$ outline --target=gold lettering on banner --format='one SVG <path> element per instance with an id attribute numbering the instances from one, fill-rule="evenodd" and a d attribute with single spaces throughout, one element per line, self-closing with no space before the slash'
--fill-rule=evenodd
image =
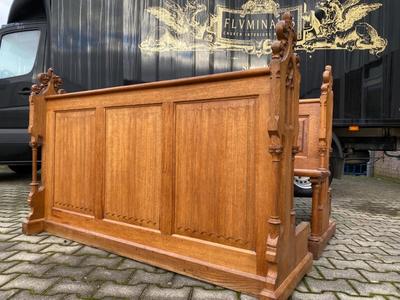
<path id="1" fill-rule="evenodd" d="M 209 14 L 204 0 L 187 0 L 186 5 L 180 5 L 172 0 L 164 0 L 162 6 L 147 7 L 146 12 L 160 21 L 159 27 L 155 29 L 143 40 L 139 46 L 143 53 L 175 51 L 240 51 L 252 55 L 261 56 L 271 54 L 271 45 L 275 32 L 275 25 L 280 14 L 284 12 L 289 12 L 293 15 L 298 37 L 297 50 L 312 52 L 319 50 L 368 50 L 370 54 L 377 55 L 383 52 L 387 45 L 387 40 L 381 37 L 375 28 L 370 24 L 360 21 L 370 13 L 379 9 L 383 5 L 379 3 L 363 3 L 359 0 L 346 0 L 343 4 L 338 0 L 323 0 L 318 2 L 314 10 L 307 11 L 307 5 L 301 5 L 282 8 L 275 0 L 248 0 L 238 9 L 231 9 L 220 5 L 216 6 L 215 14 Z"/>

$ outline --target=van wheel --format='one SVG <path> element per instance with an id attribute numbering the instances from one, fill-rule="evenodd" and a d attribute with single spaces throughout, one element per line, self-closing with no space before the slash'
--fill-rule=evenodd
<path id="1" fill-rule="evenodd" d="M 309 177 L 304 177 L 294 176 L 294 195 L 297 197 L 312 197 L 312 185 Z"/>
<path id="2" fill-rule="evenodd" d="M 302 177 L 294 176 L 294 196 L 297 197 L 312 197 L 312 185 L 309 177 Z M 333 178 L 333 173 L 331 169 L 331 173 L 329 177 L 329 185 L 331 185 Z"/>
<path id="3" fill-rule="evenodd" d="M 20 175 L 28 175 L 32 173 L 32 165 L 8 165 L 9 168 L 16 173 Z"/>

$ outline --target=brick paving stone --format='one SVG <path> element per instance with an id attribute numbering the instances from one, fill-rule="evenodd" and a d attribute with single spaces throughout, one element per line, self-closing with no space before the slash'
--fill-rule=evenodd
<path id="1" fill-rule="evenodd" d="M 64 295 L 51 295 L 53 296 L 37 295 L 33 294 L 28 291 L 22 291 L 12 297 L 12 300 L 53 300 L 60 300 L 64 298 L 66 296 Z"/>
<path id="2" fill-rule="evenodd" d="M 15 273 L 28 274 L 32 276 L 39 277 L 43 275 L 48 270 L 53 267 L 52 265 L 48 265 L 36 264 L 28 262 L 21 262 L 16 264 L 13 261 L 14 265 L 14 266 L 10 268 L 3 272 L 5 274 L 13 274 Z"/>
<path id="3" fill-rule="evenodd" d="M 389 264 L 381 263 L 369 262 L 369 264 L 379 272 L 392 272 L 390 271 L 400 272 L 400 264 Z"/>
<path id="4" fill-rule="evenodd" d="M 387 247 L 383 247 L 381 248 L 385 250 L 396 249 L 400 249 L 400 241 L 396 242 L 398 243 L 389 243 L 388 242 Z M 400 222 L 399 225 L 400 227 Z"/>
<path id="5" fill-rule="evenodd" d="M 122 263 L 119 266 L 118 264 L 118 269 L 141 269 L 150 272 L 155 272 L 157 268 L 153 266 L 136 261 L 128 259 L 124 259 Z"/>
<path id="6" fill-rule="evenodd" d="M 387 283 L 379 283 L 375 284 L 369 283 L 362 283 L 357 281 L 353 281 L 351 280 L 350 282 L 359 293 L 363 296 L 385 295 L 399 295 L 399 291 L 393 284 Z"/>
<path id="7" fill-rule="evenodd" d="M 227 300 L 237 300 L 239 295 L 235 292 L 227 290 L 207 290 L 200 288 L 194 287 L 192 295 L 191 300 L 208 300 L 212 299 Z"/>
<path id="8" fill-rule="evenodd" d="M 392 248 L 392 246 L 391 246 L 386 243 L 380 241 L 376 241 L 377 240 L 373 241 L 359 241 L 358 243 L 363 247 L 372 247 L 370 246 L 379 247 L 388 248 Z"/>
<path id="9" fill-rule="evenodd" d="M 15 228 L 11 231 L 10 230 L 10 234 L 19 234 L 17 235 L 23 234 L 22 229 L 22 227 L 20 226 Z M 25 220 L 22 220 L 18 223 L 21 223 Z"/>
<path id="10" fill-rule="evenodd" d="M 322 275 L 320 274 L 319 270 L 316 266 L 312 266 L 312 268 L 310 272 L 308 273 L 307 274 L 308 277 L 311 277 L 317 279 L 323 279 Z M 321 268 L 323 268 L 322 266 Z"/>
<path id="11" fill-rule="evenodd" d="M 0 234 L 7 234 L 14 231 L 16 230 L 14 228 L 10 228 L 4 227 L 5 228 L 0 227 Z"/>
<path id="12" fill-rule="evenodd" d="M 62 238 L 55 236 L 48 236 L 46 233 L 46 238 L 40 241 L 39 244 L 56 244 L 67 245 L 71 245 L 72 243 L 72 241 Z"/>
<path id="13" fill-rule="evenodd" d="M 345 245 L 349 252 L 354 251 L 349 247 L 352 246 L 359 247 L 360 245 L 353 240 L 349 239 L 338 239 L 335 237 L 333 237 L 330 241 L 327 247 L 329 247 L 331 245 Z"/>
<path id="14" fill-rule="evenodd" d="M 400 254 L 399 256 L 395 255 L 386 255 L 374 254 L 374 255 L 376 258 L 375 262 L 377 260 L 382 261 L 382 262 L 391 264 L 394 263 L 400 263 Z M 373 260 L 372 258 L 371 260 Z"/>
<path id="15" fill-rule="evenodd" d="M 0 299 L 9 299 L 14 295 L 20 291 L 16 289 L 12 290 L 2 291 L 0 289 Z"/>
<path id="16" fill-rule="evenodd" d="M 378 296 L 366 297 L 355 296 L 351 296 L 341 293 L 337 293 L 336 295 L 338 296 L 340 300 L 384 300 L 386 299 L 382 296 Z"/>
<path id="17" fill-rule="evenodd" d="M 330 269 L 322 267 L 318 267 L 318 269 L 322 274 L 324 278 L 328 280 L 343 279 L 353 279 L 361 281 L 367 281 L 357 270 L 353 269 L 347 269 L 343 270 L 337 269 Z"/>
<path id="18" fill-rule="evenodd" d="M 352 252 L 347 245 L 341 244 L 328 244 L 325 249 L 327 251 L 332 250 L 337 251 Z"/>
<path id="19" fill-rule="evenodd" d="M 1 234 L 0 237 L 0 242 L 7 241 L 12 241 L 13 239 L 14 238 L 18 236 L 17 234 Z"/>
<path id="20" fill-rule="evenodd" d="M 309 290 L 305 284 L 304 278 L 297 286 L 296 289 L 296 291 L 301 292 L 308 293 L 309 291 Z"/>
<path id="21" fill-rule="evenodd" d="M 77 280 L 85 280 L 88 273 L 92 271 L 94 267 L 89 267 L 77 266 L 73 267 L 62 265 L 56 265 L 43 275 L 43 277 L 59 277 L 72 279 Z"/>
<path id="22" fill-rule="evenodd" d="M 6 275 L 0 274 L 0 289 L 8 282 L 10 281 L 16 277 L 18 276 L 15 274 L 10 274 Z"/>
<path id="23" fill-rule="evenodd" d="M 13 223 L 9 222 L 0 222 L 0 227 L 3 228 L 11 227 L 17 224 L 17 222 L 11 222 Z"/>
<path id="24" fill-rule="evenodd" d="M 370 261 L 381 262 L 383 261 L 378 258 L 377 258 L 376 254 L 366 253 L 351 253 L 339 251 L 339 253 L 343 256 L 345 260 L 359 260 Z"/>
<path id="25" fill-rule="evenodd" d="M 8 262 L 0 261 L 0 273 L 3 273 L 10 268 L 15 265 L 19 263 L 17 262 Z"/>
<path id="26" fill-rule="evenodd" d="M 47 256 L 47 259 L 42 263 L 49 264 L 60 264 L 72 266 L 79 266 L 85 257 L 79 256 L 68 255 L 64 254 L 57 253 L 50 256 Z"/>
<path id="27" fill-rule="evenodd" d="M 331 250 L 325 250 L 323 254 L 323 257 L 326 258 L 330 258 L 341 259 L 341 260 L 345 259 L 346 254 L 350 254 L 351 253 L 341 251 Z M 341 254 L 342 253 L 344 254 Z"/>
<path id="28" fill-rule="evenodd" d="M 14 255 L 19 252 L 15 251 L 9 251 L 3 250 L 5 251 L 1 251 L 0 254 L 0 261 L 3 261 L 9 257 Z"/>
<path id="29" fill-rule="evenodd" d="M 321 257 L 320 259 L 316 260 L 315 259 L 313 263 L 314 265 L 315 266 L 320 266 L 330 268 L 334 268 L 334 265 L 325 257 Z"/>
<path id="30" fill-rule="evenodd" d="M 21 235 L 16 236 L 11 239 L 11 241 L 25 242 L 34 243 L 38 243 L 47 237 L 43 236 L 32 235 L 30 236 L 21 234 Z"/>
<path id="31" fill-rule="evenodd" d="M 112 270 L 102 267 L 96 267 L 87 277 L 88 282 L 89 281 L 114 281 L 114 282 L 122 284 L 127 282 L 133 273 L 135 271 L 131 269 L 123 270 Z"/>
<path id="32" fill-rule="evenodd" d="M 157 286 L 153 285 L 149 285 L 143 292 L 140 298 L 140 300 L 165 300 L 169 299 L 178 300 L 184 300 L 189 299 L 189 298 L 192 288 L 188 287 L 176 289 L 172 288 L 161 288 Z"/>
<path id="33" fill-rule="evenodd" d="M 64 279 L 59 282 L 58 282 L 47 291 L 48 296 L 49 295 L 62 294 L 73 294 L 78 295 L 81 297 L 88 297 L 94 293 L 94 292 L 97 288 L 97 286 L 89 284 L 85 282 L 81 281 L 75 281 L 68 279 Z"/>
<path id="34" fill-rule="evenodd" d="M 95 256 L 88 256 L 83 260 L 81 264 L 84 266 L 101 266 L 111 268 L 115 267 L 119 264 L 122 259 L 120 257 L 110 258 L 106 257 L 106 258 Z"/>
<path id="35" fill-rule="evenodd" d="M 58 253 L 69 254 L 69 255 L 73 254 L 78 251 L 81 247 L 82 246 L 72 246 L 56 244 L 52 244 L 54 245 L 46 246 L 46 248 L 40 252 L 43 253 L 54 252 Z"/>
<path id="36" fill-rule="evenodd" d="M 361 236 L 357 233 L 355 232 L 354 234 L 342 233 L 339 232 L 335 234 L 337 238 L 342 239 L 351 239 L 355 241 L 359 244 L 359 242 L 366 242 L 366 239 Z"/>
<path id="37" fill-rule="evenodd" d="M 55 278 L 50 278 L 48 279 L 38 278 L 26 275 L 20 275 L 3 286 L 0 288 L 5 290 L 8 289 L 25 289 L 30 290 L 37 294 L 38 294 L 42 293 L 52 285 L 59 279 Z"/>
<path id="38" fill-rule="evenodd" d="M 292 294 L 291 300 L 337 300 L 337 298 L 334 293 L 330 292 L 318 293 L 319 294 L 311 293 L 304 293 L 296 291 Z"/>
<path id="39" fill-rule="evenodd" d="M 329 259 L 332 264 L 338 269 L 346 269 L 350 268 L 355 269 L 361 269 L 369 271 L 373 271 L 374 269 L 368 264 L 364 261 L 360 260 L 353 260 L 349 261 L 343 260 L 333 259 Z"/>
<path id="40" fill-rule="evenodd" d="M 374 283 L 385 282 L 395 282 L 400 283 L 400 273 L 394 272 L 382 272 L 384 273 L 376 272 L 370 272 L 362 270 L 360 270 L 360 271 L 369 281 Z"/>
<path id="41" fill-rule="evenodd" d="M 400 248 L 398 249 L 385 249 L 385 252 L 390 255 L 396 256 L 400 256 Z M 399 238 L 400 240 L 400 235 Z"/>
<path id="42" fill-rule="evenodd" d="M 147 286 L 146 284 L 141 284 L 134 286 L 126 285 L 122 285 L 116 284 L 112 282 L 106 282 L 100 287 L 94 296 L 94 298 L 113 297 L 125 298 L 132 299 L 139 299 L 140 295 L 142 294 L 144 290 Z"/>
<path id="43" fill-rule="evenodd" d="M 366 239 L 366 240 L 371 242 L 375 241 L 384 242 L 387 246 L 389 244 L 395 243 L 398 237 L 394 235 L 392 236 L 373 236 L 364 238 Z M 389 247 L 385 247 L 385 248 L 389 248 L 390 246 Z"/>
<path id="44" fill-rule="evenodd" d="M 84 246 L 75 253 L 75 255 L 94 255 L 98 256 L 105 257 L 109 256 L 109 252 L 107 252 L 103 250 L 92 247 L 86 246 Z"/>
<path id="45" fill-rule="evenodd" d="M 173 277 L 171 287 L 174 288 L 181 288 L 186 286 L 197 287 L 201 287 L 205 289 L 214 289 L 215 287 L 214 285 L 201 281 L 185 276 L 177 274 Z"/>
<path id="46" fill-rule="evenodd" d="M 257 300 L 257 298 L 249 296 L 250 295 L 241 294 L 240 296 L 240 300 Z"/>
<path id="47" fill-rule="evenodd" d="M 317 280 L 310 278 L 306 278 L 305 281 L 310 289 L 312 293 L 319 293 L 327 291 L 338 292 L 342 292 L 346 293 L 350 295 L 358 295 L 356 291 L 350 286 L 348 282 L 342 279 L 332 280 L 333 281 L 327 280 Z"/>
<path id="48" fill-rule="evenodd" d="M 348 248 L 350 248 L 353 252 L 358 253 L 367 253 L 376 254 L 380 254 L 384 255 L 388 253 L 385 251 L 390 251 L 388 250 L 384 250 L 378 247 L 367 247 L 355 246 L 349 245 Z"/>
<path id="49" fill-rule="evenodd" d="M 15 244 L 8 248 L 6 249 L 9 251 L 23 251 L 34 252 L 38 252 L 43 249 L 47 247 L 48 247 L 48 245 L 44 245 L 34 244 L 26 242 L 14 242 Z"/>
<path id="50" fill-rule="evenodd" d="M 80 300 L 83 298 L 76 296 L 78 295 L 74 295 L 73 294 L 69 295 L 62 299 L 65 300 Z M 112 300 L 116 300 L 116 298 L 112 297 Z M 107 298 L 102 298 L 102 300 L 104 300 Z M 97 298 L 93 298 L 91 299 L 95 299 Z"/>
<path id="51" fill-rule="evenodd" d="M 155 284 L 164 287 L 171 286 L 172 284 L 172 279 L 174 275 L 175 274 L 171 272 L 161 273 L 155 273 L 149 272 L 142 270 L 137 270 L 129 282 L 129 284 L 134 285 L 139 284 L 137 283 Z"/>
<path id="52" fill-rule="evenodd" d="M 25 251 L 21 251 L 7 258 L 6 261 L 22 261 L 39 262 L 44 260 L 47 256 L 44 254 L 32 253 Z"/>

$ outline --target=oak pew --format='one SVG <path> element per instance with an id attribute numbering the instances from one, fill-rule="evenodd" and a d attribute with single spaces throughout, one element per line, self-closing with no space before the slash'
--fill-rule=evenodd
<path id="1" fill-rule="evenodd" d="M 269 68 L 84 92 L 63 94 L 61 88 L 62 80 L 51 71 L 39 76 L 39 84 L 33 87 L 30 99 L 30 131 L 33 157 L 33 177 L 29 199 L 31 213 L 22 227 L 25 234 L 36 234 L 44 231 L 100 248 L 137 260 L 265 299 L 287 299 L 312 264 L 312 255 L 307 248 L 307 240 L 310 230 L 308 223 L 295 224 L 292 189 L 294 155 L 300 78 L 298 58 L 294 51 L 296 37 L 291 16 L 286 13 L 276 27 L 278 40 L 272 44 L 272 60 Z M 37 148 L 42 147 L 42 180 L 36 178 L 37 162 Z"/>
<path id="2" fill-rule="evenodd" d="M 326 245 L 334 234 L 336 229 L 336 223 L 330 218 L 331 214 L 331 197 L 329 175 L 329 160 L 332 136 L 333 98 L 332 83 L 333 83 L 331 66 L 326 66 L 323 76 L 323 83 L 321 87 L 321 94 L 320 98 L 312 99 L 301 99 L 299 107 L 299 119 L 298 152 L 295 158 L 295 176 L 310 177 L 312 185 L 311 233 L 309 239 L 309 249 L 313 254 L 314 259 L 318 259 L 321 255 Z"/>

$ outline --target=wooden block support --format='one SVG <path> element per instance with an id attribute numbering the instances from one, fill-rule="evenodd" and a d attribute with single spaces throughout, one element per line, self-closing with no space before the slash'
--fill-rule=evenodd
<path id="1" fill-rule="evenodd" d="M 60 80 L 51 72 L 39 78 L 44 87 L 31 95 L 31 133 L 33 138 L 39 138 L 44 157 L 42 161 L 43 179 L 39 185 L 34 174 L 30 205 L 33 211 L 24 226 L 24 232 L 30 234 L 45 231 L 183 274 L 265 299 L 287 299 L 303 276 L 311 268 L 312 256 L 306 246 L 310 229 L 306 222 L 295 227 L 293 215 L 293 200 L 291 186 L 293 175 L 293 144 L 295 140 L 300 82 L 299 61 L 294 51 L 296 38 L 291 16 L 286 13 L 276 27 L 278 40 L 272 44 L 272 61 L 270 67 L 262 69 L 60 95 L 57 95 Z"/>

